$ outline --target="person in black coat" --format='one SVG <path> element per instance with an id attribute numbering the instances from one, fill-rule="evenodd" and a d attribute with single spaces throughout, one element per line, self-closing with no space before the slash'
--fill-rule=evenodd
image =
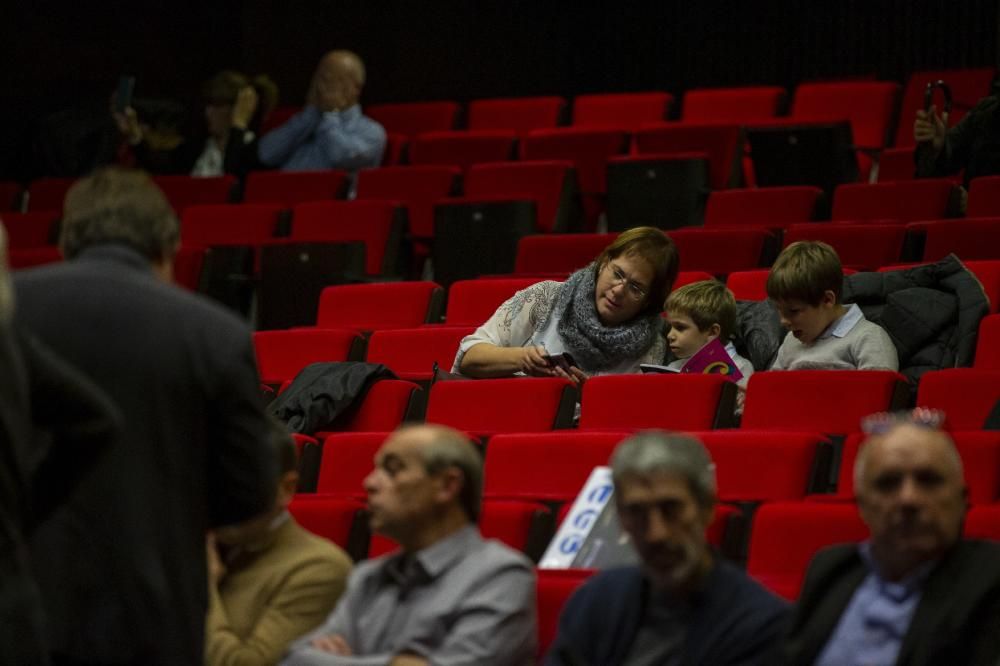
<path id="1" fill-rule="evenodd" d="M 33 529 L 71 496 L 80 481 L 100 458 L 120 425 L 119 413 L 99 389 L 18 328 L 13 321 L 13 300 L 5 266 L 4 233 L 0 225 L 0 366 L 3 370 L 3 380 L 0 384 L 0 664 L 38 664 L 47 662 L 41 594 L 31 571 L 26 539 Z"/>
<path id="2" fill-rule="evenodd" d="M 31 535 L 31 556 L 48 614 L 48 639 L 55 663 L 146 664 L 193 664 L 201 662 L 207 593 L 204 544 L 207 529 L 243 521 L 270 508 L 277 479 L 277 457 L 268 441 L 249 329 L 242 321 L 215 304 L 167 283 L 178 240 L 178 222 L 161 191 L 141 172 L 108 167 L 76 183 L 67 195 L 60 246 L 69 261 L 21 272 L 15 279 L 20 321 L 27 329 L 83 371 L 115 400 L 124 415 L 124 430 L 73 497 Z"/>
<path id="3" fill-rule="evenodd" d="M 783 663 L 792 665 L 895 664 L 899 666 L 929 666 L 945 664 L 996 666 L 1000 654 L 1000 544 L 960 538 L 967 501 L 961 460 L 949 436 L 931 426 L 926 410 L 902 420 L 878 418 L 877 432 L 862 445 L 855 467 L 855 484 L 861 516 L 872 532 L 867 543 L 834 546 L 819 552 L 810 565 L 783 649 Z"/>

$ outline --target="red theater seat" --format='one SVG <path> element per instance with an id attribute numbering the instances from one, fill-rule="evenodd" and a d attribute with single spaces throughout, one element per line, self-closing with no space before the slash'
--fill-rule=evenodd
<path id="1" fill-rule="evenodd" d="M 510 130 L 472 130 L 468 131 L 449 131 L 421 133 L 411 140 L 409 148 L 409 162 L 415 165 L 441 165 L 458 166 L 464 168 L 476 163 L 505 161 L 511 159 L 513 155 L 516 133 Z"/>
<path id="2" fill-rule="evenodd" d="M 20 201 L 22 190 L 20 183 L 9 181 L 0 181 L 0 214 L 9 211 L 20 211 Z"/>
<path id="3" fill-rule="evenodd" d="M 479 326 L 489 319 L 499 306 L 519 291 L 538 282 L 536 278 L 503 278 L 497 279 L 462 280 L 454 282 L 449 288 L 445 324 L 457 326 Z"/>
<path id="4" fill-rule="evenodd" d="M 487 539 L 496 539 L 517 551 L 528 552 L 539 545 L 532 543 L 533 533 L 543 525 L 547 526 L 542 535 L 546 543 L 551 537 L 552 511 L 542 503 L 521 501 L 497 501 L 485 500 L 482 504 L 479 526 L 483 537 Z"/>
<path id="5" fill-rule="evenodd" d="M 355 523 L 364 507 L 362 503 L 356 500 L 307 494 L 297 494 L 289 505 L 289 511 L 299 524 L 307 530 L 332 541 L 344 549 L 348 549 Z"/>
<path id="6" fill-rule="evenodd" d="M 976 218 L 961 220 L 942 220 L 926 223 L 915 223 L 912 227 L 926 230 L 923 261 L 935 261 L 953 253 L 963 260 L 991 260 L 1000 259 L 1000 218 Z"/>
<path id="7" fill-rule="evenodd" d="M 610 457 L 618 443 L 627 436 L 627 432 L 568 432 L 500 434 L 490 439 L 486 448 L 485 467 L 484 497 L 495 499 L 512 499 L 545 502 L 570 502 L 578 495 L 594 467 L 608 465 Z"/>
<path id="8" fill-rule="evenodd" d="M 249 174 L 246 181 L 244 196 L 244 203 L 265 203 L 278 204 L 289 207 L 302 202 L 328 200 L 341 198 L 346 189 L 348 180 L 346 172 L 339 170 L 317 171 L 256 171 Z"/>
<path id="9" fill-rule="evenodd" d="M 593 574 L 593 570 L 573 569 L 538 569 L 537 574 L 537 609 L 538 631 L 538 654 L 539 658 L 545 655 L 551 646 L 557 635 L 559 617 L 563 607 L 575 591 L 579 587 Z"/>
<path id="10" fill-rule="evenodd" d="M 526 199 L 536 203 L 536 226 L 539 232 L 568 231 L 571 225 L 571 198 L 577 191 L 573 162 L 565 160 L 549 160 L 551 161 L 517 162 L 472 165 L 467 172 L 464 183 L 464 197 L 474 199 L 488 199 L 495 196 L 504 199 Z"/>
<path id="11" fill-rule="evenodd" d="M 6 230 L 8 247 L 12 249 L 21 249 L 47 247 L 53 246 L 53 231 L 54 224 L 60 215 L 57 211 L 43 211 L 27 213 L 5 212 L 0 213 L 0 218 Z"/>
<path id="12" fill-rule="evenodd" d="M 612 430 L 654 428 L 673 430 L 707 430 L 719 427 L 727 427 L 732 421 L 736 389 L 735 385 L 720 375 L 672 374 L 650 374 L 646 375 L 608 375 L 592 377 L 584 384 L 579 428 L 584 429 Z"/>
<path id="13" fill-rule="evenodd" d="M 474 100 L 469 103 L 468 114 L 468 126 L 470 130 L 490 130 L 497 129 L 512 130 L 522 134 L 532 129 L 552 128 L 557 126 L 565 106 L 565 101 L 562 97 L 544 96 L 538 97 L 485 99 Z"/>
<path id="14" fill-rule="evenodd" d="M 321 294 L 317 318 L 317 328 L 334 328 L 345 327 L 363 330 L 372 330 L 388 328 L 411 328 L 438 321 L 440 317 L 443 289 L 435 282 L 386 282 L 368 284 L 338 285 L 324 288 Z"/>
<path id="15" fill-rule="evenodd" d="M 283 210 L 282 206 L 273 204 L 221 204 L 191 206 L 185 209 L 181 216 L 181 240 L 183 245 L 191 247 L 203 247 L 217 245 L 262 245 L 274 239 L 276 228 Z"/>
<path id="16" fill-rule="evenodd" d="M 737 229 L 684 228 L 670 231 L 669 235 L 676 245 L 681 259 L 681 267 L 686 271 L 697 270 L 719 275 L 737 271 L 750 270 L 761 266 L 763 253 L 769 234 L 766 230 L 753 228 Z"/>
<path id="17" fill-rule="evenodd" d="M 69 188 L 76 182 L 76 178 L 42 178 L 29 183 L 27 191 L 27 204 L 25 210 L 30 211 L 62 211 L 64 199 Z"/>
<path id="18" fill-rule="evenodd" d="M 511 378 L 503 379 L 462 380 L 437 382 L 431 387 L 425 421 L 449 426 L 477 436 L 516 432 L 545 432 L 571 426 L 578 391 L 573 383 L 559 378 Z"/>
<path id="19" fill-rule="evenodd" d="M 367 496 L 363 486 L 364 478 L 373 471 L 375 455 L 391 432 L 345 432 L 330 434 L 323 440 L 323 444 L 316 491 L 322 494 L 362 500 Z"/>
<path id="20" fill-rule="evenodd" d="M 162 190 L 168 201 L 178 214 L 182 213 L 187 207 L 195 205 L 224 204 L 230 201 L 233 189 L 237 182 L 236 176 L 228 175 L 213 177 L 197 177 L 185 175 L 161 175 L 153 178 L 155 184 Z"/>
<path id="21" fill-rule="evenodd" d="M 733 123 L 747 124 L 776 117 L 785 98 L 785 90 L 779 87 L 765 86 L 757 87 L 699 89 L 689 90 L 684 94 L 681 121 Z"/>
<path id="22" fill-rule="evenodd" d="M 355 329 L 292 329 L 273 331 L 258 331 L 253 334 L 255 351 L 261 382 L 269 384 L 279 384 L 292 379 L 309 364 L 319 362 L 360 361 L 363 357 L 364 340 Z"/>
<path id="23" fill-rule="evenodd" d="M 557 128 L 531 131 L 522 142 L 521 157 L 526 160 L 572 160 L 576 167 L 582 193 L 589 195 L 603 195 L 606 191 L 606 170 L 608 158 L 626 153 L 628 142 L 628 134 L 622 130 L 594 128 Z"/>
<path id="24" fill-rule="evenodd" d="M 994 314 L 983 318 L 980 324 L 974 366 L 977 370 L 1000 371 L 1000 314 Z"/>
<path id="25" fill-rule="evenodd" d="M 400 426 L 408 418 L 420 416 L 418 406 L 423 397 L 423 392 L 418 385 L 408 381 L 383 379 L 376 382 L 370 387 L 359 407 L 344 420 L 344 425 L 337 431 L 360 432 L 390 432 Z M 331 433 L 322 433 L 324 437 Z"/>
<path id="26" fill-rule="evenodd" d="M 820 241 L 830 244 L 836 251 L 842 264 L 862 269 L 874 270 L 882 266 L 900 261 L 906 234 L 906 226 L 898 224 L 836 224 L 809 223 L 790 225 L 784 232 L 784 246 L 799 241 Z"/>
<path id="27" fill-rule="evenodd" d="M 1000 215 L 1000 176 L 986 176 L 973 179 L 970 183 L 966 213 L 966 217 L 984 217 Z"/>
<path id="28" fill-rule="evenodd" d="M 879 158 L 878 183 L 914 180 L 915 166 L 914 150 L 911 146 L 907 148 L 891 148 L 883 150 Z"/>
<path id="29" fill-rule="evenodd" d="M 921 377 L 917 395 L 917 406 L 943 410 L 947 416 L 943 427 L 950 431 L 982 429 L 991 410 L 1000 398 L 1000 371 L 994 371 L 966 368 L 957 368 L 928 372 Z"/>
<path id="30" fill-rule="evenodd" d="M 412 165 L 360 170 L 357 177 L 356 198 L 360 200 L 369 199 L 379 199 L 398 202 L 406 206 L 408 214 L 409 230 L 412 236 L 424 239 L 432 237 L 434 231 L 433 206 L 436 201 L 455 193 L 461 170 L 454 166 L 426 165 Z"/>
<path id="31" fill-rule="evenodd" d="M 726 285 L 733 293 L 736 300 L 747 300 L 760 301 L 768 299 L 766 284 L 770 269 L 765 269 L 732 272 L 727 275 Z"/>
<path id="32" fill-rule="evenodd" d="M 296 205 L 293 210 L 290 240 L 301 242 L 342 242 L 359 241 L 365 244 L 366 270 L 369 275 L 398 275 L 405 225 L 400 206 L 395 202 L 368 200 L 310 202 Z"/>
<path id="33" fill-rule="evenodd" d="M 389 132 L 396 133 L 411 137 L 424 132 L 454 130 L 460 106 L 454 101 L 432 101 L 431 102 L 397 103 L 365 106 L 365 114 L 378 122 Z"/>
<path id="34" fill-rule="evenodd" d="M 972 539 L 987 539 L 1000 542 L 1000 503 L 989 506 L 975 506 L 968 512 L 964 526 L 964 537 Z"/>
<path id="35" fill-rule="evenodd" d="M 724 191 L 714 191 L 709 194 L 704 223 L 706 227 L 735 226 L 748 226 L 769 228 L 786 227 L 792 223 L 807 222 L 814 218 L 818 202 L 823 191 L 813 186 L 790 186 L 753 189 L 735 189 Z"/>
<path id="36" fill-rule="evenodd" d="M 579 127 L 600 127 L 625 129 L 632 131 L 647 123 L 665 121 L 674 97 L 667 92 L 639 92 L 637 93 L 613 93 L 582 95 L 575 97 L 573 104 L 573 125 Z"/>
<path id="37" fill-rule="evenodd" d="M 836 544 L 863 541 L 870 535 L 859 515 L 857 507 L 852 503 L 792 502 L 777 502 L 762 505 L 754 515 L 751 534 L 747 567 L 748 574 L 776 593 L 790 600 L 797 599 L 806 570 L 813 556 L 824 547 Z"/>
<path id="38" fill-rule="evenodd" d="M 722 124 L 662 123 L 652 126 L 647 126 L 635 133 L 635 142 L 637 156 L 661 155 L 696 152 L 708 154 L 709 162 L 709 181 L 712 189 L 723 189 L 739 185 L 741 180 L 741 130 L 737 124 Z"/>
<path id="39" fill-rule="evenodd" d="M 857 221 L 866 220 L 896 220 L 909 221 L 945 218 L 949 216 L 952 201 L 958 187 L 949 179 L 921 179 L 907 181 L 867 184 L 846 184 L 836 187 L 833 198 L 832 219 Z"/>
<path id="40" fill-rule="evenodd" d="M 835 371 L 827 370 L 794 370 L 782 371 L 756 372 L 750 377 L 741 425 L 742 429 L 767 429 L 813 431 L 846 434 L 859 431 L 861 419 L 873 413 L 888 411 L 902 407 L 905 384 L 901 375 L 890 371 L 868 370 Z"/>
<path id="41" fill-rule="evenodd" d="M 435 362 L 443 371 L 450 371 L 461 339 L 475 330 L 472 326 L 457 327 L 447 326 L 384 330 L 375 330 L 368 341 L 366 360 L 370 363 L 380 363 L 386 365 L 401 379 L 419 382 L 430 382 L 433 378 L 433 369 Z"/>
<path id="42" fill-rule="evenodd" d="M 519 240 L 515 269 L 515 273 L 540 273 L 547 272 L 568 274 L 589 264 L 619 235 L 618 234 L 579 234 L 527 236 Z"/>
<path id="43" fill-rule="evenodd" d="M 808 492 L 819 445 L 825 438 L 817 432 L 737 431 L 718 430 L 695 434 L 708 450 L 715 465 L 719 500 L 723 502 L 759 502 L 803 499 Z"/>

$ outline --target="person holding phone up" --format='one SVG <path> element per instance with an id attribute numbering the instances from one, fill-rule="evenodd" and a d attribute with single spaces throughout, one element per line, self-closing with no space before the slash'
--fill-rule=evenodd
<path id="1" fill-rule="evenodd" d="M 475 378 L 515 376 L 560 376 L 582 384 L 590 375 L 638 372 L 641 363 L 659 363 L 664 357 L 665 341 L 660 313 L 678 273 L 679 259 L 676 246 L 659 228 L 639 227 L 622 233 L 590 264 L 572 274 L 565 282 L 543 281 L 518 292 L 499 307 L 489 320 L 461 342 L 451 371 Z M 565 368 L 550 359 L 557 354 L 569 354 L 574 364 Z"/>
<path id="2" fill-rule="evenodd" d="M 939 114 L 935 105 L 931 105 L 925 110 L 917 110 L 914 125 L 914 138 L 917 144 L 915 155 L 916 177 L 940 177 L 955 174 L 964 169 L 964 184 L 967 191 L 970 180 L 980 176 L 1000 174 L 1000 100 L 995 82 L 992 94 L 978 102 L 954 127 L 948 128 L 949 112 Z"/>

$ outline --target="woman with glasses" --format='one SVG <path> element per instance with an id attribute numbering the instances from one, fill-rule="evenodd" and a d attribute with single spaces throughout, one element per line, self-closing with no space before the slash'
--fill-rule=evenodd
<path id="1" fill-rule="evenodd" d="M 590 375 L 638 372 L 640 363 L 661 363 L 666 351 L 660 312 L 677 276 L 679 260 L 676 246 L 660 229 L 649 227 L 638 227 L 622 233 L 589 265 L 573 273 L 565 282 L 543 281 L 520 291 L 499 307 L 489 320 L 461 341 L 452 371 L 475 378 L 504 377 L 516 375 L 565 377 L 581 383 Z M 567 353 L 573 362 L 568 365 L 552 362 L 550 357 Z"/>

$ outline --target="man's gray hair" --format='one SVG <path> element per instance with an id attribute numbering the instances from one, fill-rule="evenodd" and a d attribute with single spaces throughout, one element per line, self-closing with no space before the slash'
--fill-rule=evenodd
<path id="1" fill-rule="evenodd" d="M 60 239 L 60 246 L 67 259 L 71 259 L 90 246 L 112 243 L 123 244 L 139 252 L 151 261 L 170 261 L 175 253 L 179 240 L 179 225 L 173 210 L 160 189 L 145 172 L 117 167 L 105 167 L 76 182 L 68 191 L 65 202 Z"/>
<path id="2" fill-rule="evenodd" d="M 631 436 L 619 444 L 611 459 L 613 480 L 617 491 L 626 477 L 647 477 L 660 473 L 675 474 L 685 479 L 695 500 L 703 507 L 712 507 L 716 500 L 716 489 L 715 466 L 703 444 L 691 435 L 659 431 L 644 431 Z"/>
<path id="3" fill-rule="evenodd" d="M 477 522 L 480 516 L 483 480 L 483 457 L 474 444 L 463 434 L 448 427 L 436 425 L 415 426 L 428 429 L 432 435 L 430 443 L 421 450 L 425 468 L 428 474 L 437 474 L 449 467 L 456 467 L 463 473 L 463 484 L 459 499 L 462 507 L 472 522 Z"/>

